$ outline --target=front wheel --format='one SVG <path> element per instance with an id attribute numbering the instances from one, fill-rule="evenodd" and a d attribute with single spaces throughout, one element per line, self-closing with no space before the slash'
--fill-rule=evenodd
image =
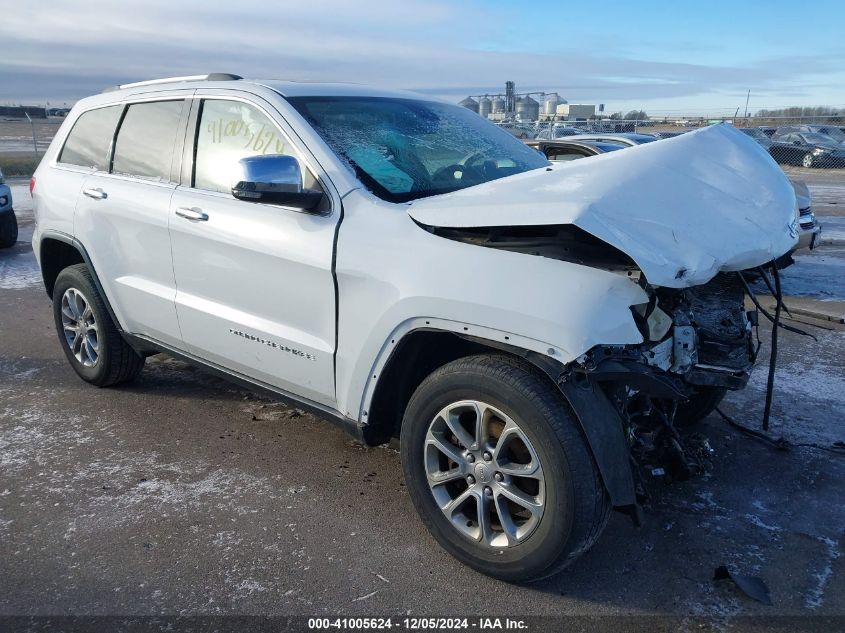
<path id="1" fill-rule="evenodd" d="M 814 157 L 810 152 L 804 155 L 802 162 L 802 166 L 806 168 L 811 168 L 814 164 Z"/>
<path id="2" fill-rule="evenodd" d="M 413 395 L 405 413 L 401 431 L 401 455 L 407 485 L 419 515 L 441 546 L 462 562 L 480 572 L 508 581 L 531 581 L 555 574 L 591 547 L 605 527 L 610 511 L 609 499 L 588 446 L 570 406 L 549 379 L 524 362 L 507 356 L 483 355 L 464 358 L 445 365 L 426 378 Z"/>

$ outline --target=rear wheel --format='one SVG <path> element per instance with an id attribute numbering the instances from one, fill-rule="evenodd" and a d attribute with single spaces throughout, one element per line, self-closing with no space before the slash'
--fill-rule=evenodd
<path id="1" fill-rule="evenodd" d="M 726 389 L 717 387 L 702 387 L 685 402 L 679 404 L 676 414 L 674 423 L 677 428 L 688 428 L 698 423 L 704 419 L 717 408 L 726 394 Z"/>
<path id="2" fill-rule="evenodd" d="M 406 481 L 418 513 L 432 534 L 449 553 L 476 570 L 507 581 L 531 581 L 554 574 L 590 548 L 605 527 L 611 506 L 591 453 L 569 405 L 550 381 L 528 364 L 506 356 L 483 355 L 459 359 L 433 372 L 416 390 L 406 410 L 401 431 L 401 452 Z"/>
<path id="3" fill-rule="evenodd" d="M 77 264 L 64 269 L 58 276 L 54 285 L 53 296 L 54 321 L 62 348 L 69 362 L 78 375 L 89 383 L 102 387 L 116 384 L 134 379 L 143 367 L 145 359 L 137 354 L 123 339 L 114 324 L 97 290 L 86 264 Z"/>
<path id="4" fill-rule="evenodd" d="M 10 248 L 16 243 L 18 235 L 18 224 L 14 212 L 9 212 L 0 214 L 0 248 Z"/>
<path id="5" fill-rule="evenodd" d="M 811 168 L 814 164 L 814 156 L 810 153 L 806 153 L 802 159 L 802 166 L 806 168 Z"/>

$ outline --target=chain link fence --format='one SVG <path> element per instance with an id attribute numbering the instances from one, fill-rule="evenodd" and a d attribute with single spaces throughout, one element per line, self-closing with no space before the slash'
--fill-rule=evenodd
<path id="1" fill-rule="evenodd" d="M 4 119 L 0 118 L 0 168 L 6 176 L 18 176 L 27 177 L 31 175 L 59 128 L 64 119 L 57 117 L 44 119 Z"/>

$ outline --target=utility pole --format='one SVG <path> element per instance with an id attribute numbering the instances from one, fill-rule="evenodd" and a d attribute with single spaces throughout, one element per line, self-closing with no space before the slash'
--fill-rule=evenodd
<path id="1" fill-rule="evenodd" d="M 36 135 L 34 127 L 34 123 L 27 111 L 23 111 L 26 117 L 30 123 L 32 132 L 33 146 L 36 159 L 38 158 L 38 150 L 37 146 Z"/>
<path id="2" fill-rule="evenodd" d="M 745 107 L 745 118 L 747 119 L 749 116 L 748 106 L 750 97 L 750 88 L 747 93 L 747 95 Z"/>

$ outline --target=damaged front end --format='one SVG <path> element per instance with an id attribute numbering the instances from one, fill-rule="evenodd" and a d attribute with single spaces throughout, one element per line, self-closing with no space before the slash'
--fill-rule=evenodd
<path id="1" fill-rule="evenodd" d="M 650 303 L 632 307 L 634 318 L 645 340 L 641 345 L 595 347 L 571 364 L 566 374 L 559 377 L 559 383 L 571 385 L 564 391 L 570 397 L 574 388 L 586 381 L 598 385 L 611 404 L 621 427 L 630 456 L 636 494 L 640 501 L 646 494 L 645 480 L 655 475 L 684 480 L 701 471 L 710 448 L 701 436 L 682 437 L 678 430 L 692 424 L 715 408 L 725 391 L 741 389 L 746 385 L 759 348 L 759 341 L 756 336 L 757 311 L 746 311 L 744 304 L 745 291 L 738 273 L 721 273 L 705 284 L 685 289 L 648 288 Z"/>
<path id="2" fill-rule="evenodd" d="M 712 412 L 725 392 L 745 387 L 758 352 L 757 311 L 745 309 L 746 292 L 755 301 L 740 272 L 767 265 L 795 247 L 798 232 L 794 190 L 780 168 L 752 140 L 727 126 L 715 126 L 678 137 L 592 158 L 555 165 L 412 204 L 409 213 L 418 225 L 437 236 L 471 245 L 564 261 L 559 273 L 567 278 L 568 304 L 559 311 L 570 318 L 555 338 L 541 338 L 573 353 L 561 363 L 531 352 L 525 355 L 557 383 L 578 418 L 614 506 L 637 514 L 646 491 L 645 478 L 658 475 L 684 479 L 700 470 L 709 450 L 706 441 L 695 443 L 677 431 Z M 618 276 L 625 276 L 637 287 L 638 298 L 625 313 L 615 293 L 598 302 L 595 284 L 618 282 Z M 587 268 L 607 273 L 606 281 L 587 276 Z M 773 367 L 771 363 L 765 420 L 769 410 Z M 776 313 L 773 330 L 773 343 L 779 326 Z M 553 279 L 540 280 L 554 289 Z"/>

